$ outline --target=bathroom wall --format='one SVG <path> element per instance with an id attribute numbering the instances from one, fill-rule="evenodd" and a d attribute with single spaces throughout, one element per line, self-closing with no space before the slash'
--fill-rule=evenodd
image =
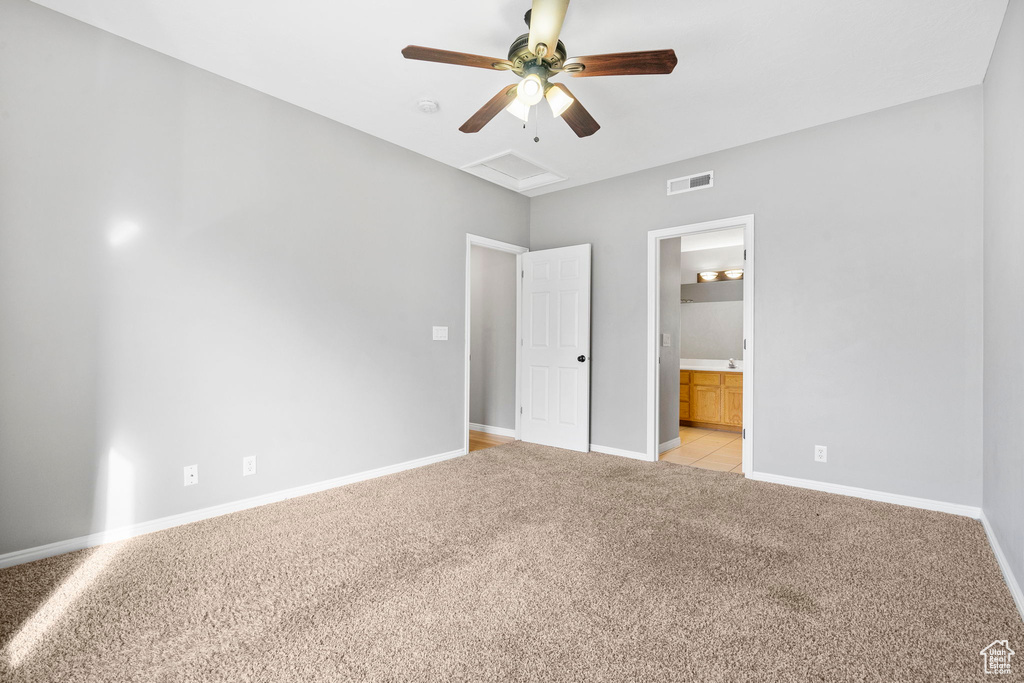
<path id="1" fill-rule="evenodd" d="M 679 365 L 677 361 L 679 357 L 680 332 L 679 289 L 678 284 L 680 280 L 680 237 L 661 240 L 659 247 L 659 269 L 660 273 L 659 290 L 659 308 L 660 314 L 659 343 L 659 445 L 679 439 Z M 669 345 L 663 344 L 666 334 Z"/>
<path id="2" fill-rule="evenodd" d="M 743 337 L 743 301 L 718 301 L 716 302 L 697 302 L 680 304 L 680 358 L 699 359 L 743 359 L 742 343 Z"/>

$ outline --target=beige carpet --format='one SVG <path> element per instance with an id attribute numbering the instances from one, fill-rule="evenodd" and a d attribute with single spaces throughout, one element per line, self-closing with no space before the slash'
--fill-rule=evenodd
<path id="1" fill-rule="evenodd" d="M 1011 681 L 1024 672 L 1024 629 L 978 521 L 757 482 L 730 474 L 515 443 L 420 469 L 0 571 L 0 681 L 759 681 L 838 680 L 897 681 L 984 680 L 980 649 L 1004 638 L 1020 653 Z"/>

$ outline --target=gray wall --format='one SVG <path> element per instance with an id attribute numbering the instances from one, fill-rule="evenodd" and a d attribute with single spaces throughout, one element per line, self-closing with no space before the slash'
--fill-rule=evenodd
<path id="1" fill-rule="evenodd" d="M 1021 113 L 1024 109 L 1024 2 L 1010 2 L 984 85 L 985 125 L 985 191 L 984 266 L 985 278 L 984 357 L 984 509 L 1019 585 L 1024 584 L 1024 437 L 1024 356 L 1020 353 L 1024 334 L 1024 273 L 1021 269 L 1021 257 L 1024 253 L 1024 129 L 1021 124 Z"/>
<path id="2" fill-rule="evenodd" d="M 742 301 L 700 302 L 680 304 L 680 357 L 691 359 L 743 359 L 743 305 Z"/>
<path id="3" fill-rule="evenodd" d="M 517 283 L 515 254 L 473 245 L 471 249 L 471 353 L 470 422 L 479 424 L 510 429 L 515 428 L 516 298 Z"/>
<path id="4" fill-rule="evenodd" d="M 660 270 L 659 293 L 660 325 L 658 334 L 669 334 L 671 344 L 667 347 L 661 346 L 661 337 L 658 338 L 659 352 L 659 444 L 669 442 L 679 437 L 679 359 L 680 337 L 679 287 L 680 277 L 680 237 L 660 240 L 659 265 Z M 601 442 L 592 439 L 592 443 L 606 445 Z"/>
<path id="5" fill-rule="evenodd" d="M 21 0 L 0 2 L 0 416 L 0 553 L 94 532 L 106 524 L 150 519 L 461 448 L 463 411 L 464 263 L 466 232 L 526 245 L 529 200 L 484 181 Z M 111 247 L 109 233 L 125 220 L 139 226 L 133 240 Z M 198 463 L 199 485 L 182 487 L 182 466 Z M 259 474 L 242 479 L 241 457 L 258 455 Z M 451 342 L 431 342 L 431 325 L 449 325 Z M 133 503 L 110 517 L 108 498 Z"/>
<path id="6" fill-rule="evenodd" d="M 531 204 L 531 249 L 593 243 L 592 442 L 633 451 L 645 450 L 646 233 L 651 230 L 746 214 L 755 214 L 755 388 L 754 467 L 759 471 L 972 505 L 981 504 L 982 279 L 964 276 L 982 268 L 982 92 L 979 86 L 642 172 L 534 198 Z M 710 169 L 716 171 L 714 189 L 666 197 L 664 180 Z M 828 464 L 813 462 L 814 444 L 829 446 Z"/>

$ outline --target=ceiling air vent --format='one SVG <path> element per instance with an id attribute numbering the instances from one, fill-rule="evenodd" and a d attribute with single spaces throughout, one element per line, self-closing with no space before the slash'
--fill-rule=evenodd
<path id="1" fill-rule="evenodd" d="M 547 169 L 511 151 L 506 151 L 473 164 L 463 167 L 463 170 L 490 181 L 516 191 L 521 192 L 565 180 L 565 177 Z"/>
<path id="2" fill-rule="evenodd" d="M 710 171 L 679 178 L 671 179 L 667 181 L 667 195 L 673 195 L 713 187 L 714 181 L 714 175 L 713 171 Z"/>

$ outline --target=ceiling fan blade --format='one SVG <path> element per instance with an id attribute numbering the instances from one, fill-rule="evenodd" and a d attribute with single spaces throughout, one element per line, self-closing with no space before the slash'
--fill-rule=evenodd
<path id="1" fill-rule="evenodd" d="M 508 60 L 483 56 L 411 45 L 402 49 L 402 55 L 408 59 L 467 66 L 490 69 L 507 70 L 514 66 Z"/>
<path id="2" fill-rule="evenodd" d="M 596 121 L 575 96 L 571 93 L 567 87 L 560 83 L 555 83 L 554 86 L 562 90 L 564 94 L 575 100 L 560 116 L 569 126 L 574 131 L 578 137 L 586 137 L 592 135 L 600 129 L 600 125 Z"/>
<path id="3" fill-rule="evenodd" d="M 465 133 L 474 133 L 480 130 L 501 111 L 509 105 L 516 95 L 517 84 L 507 86 L 490 100 L 458 129 Z"/>
<path id="4" fill-rule="evenodd" d="M 569 0 L 533 0 L 530 19 L 529 49 L 537 55 L 537 44 L 544 44 L 547 48 L 546 54 L 553 54 L 557 46 L 559 36 L 569 2 Z"/>
<path id="5" fill-rule="evenodd" d="M 673 49 L 664 50 L 644 51 L 576 57 L 565 60 L 565 70 L 575 77 L 623 75 L 670 74 L 678 62 Z M 583 70 L 574 71 L 572 64 L 582 64 Z"/>

